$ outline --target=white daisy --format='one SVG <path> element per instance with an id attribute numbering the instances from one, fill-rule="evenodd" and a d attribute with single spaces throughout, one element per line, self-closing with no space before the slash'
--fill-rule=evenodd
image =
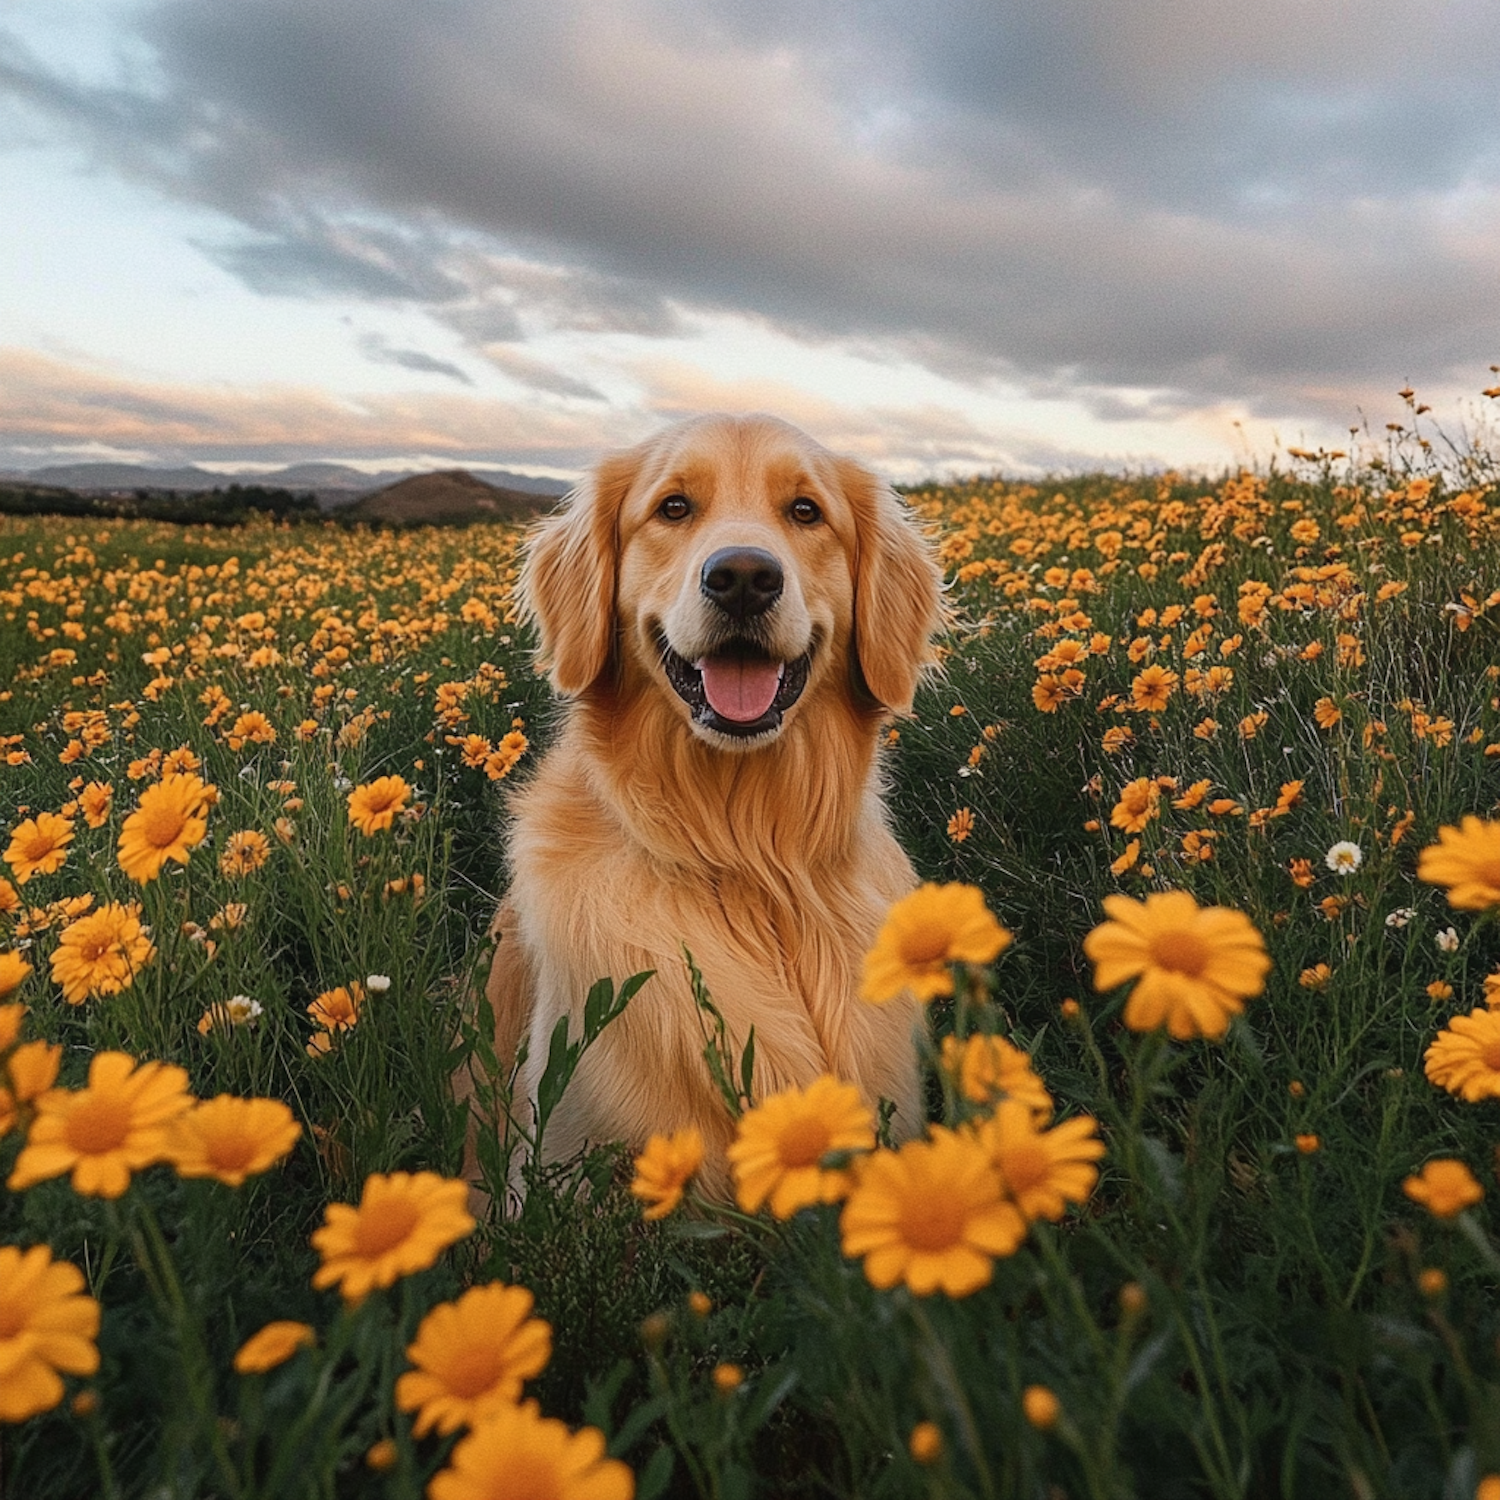
<path id="1" fill-rule="evenodd" d="M 1347 841 L 1341 841 L 1333 845 L 1326 853 L 1325 862 L 1328 869 L 1342 875 L 1348 875 L 1357 871 L 1363 863 L 1363 852 L 1357 844 Z"/>

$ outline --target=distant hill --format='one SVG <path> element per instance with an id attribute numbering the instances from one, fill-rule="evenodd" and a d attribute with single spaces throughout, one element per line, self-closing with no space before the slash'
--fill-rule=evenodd
<path id="1" fill-rule="evenodd" d="M 552 507 L 557 496 L 493 485 L 462 469 L 415 476 L 395 482 L 340 509 L 339 519 L 397 526 L 464 524 L 485 521 L 529 521 Z"/>
<path id="2" fill-rule="evenodd" d="M 326 505 L 338 506 L 355 497 L 413 476 L 407 470 L 366 473 L 345 465 L 325 462 L 306 462 L 270 471 L 214 472 L 192 465 L 175 468 L 160 468 L 124 463 L 83 463 L 23 471 L 0 472 L 0 479 L 36 488 L 53 487 L 83 492 L 102 491 L 166 490 L 184 493 L 197 493 L 224 488 L 231 484 L 316 492 Z M 496 484 L 510 490 L 553 498 L 566 494 L 570 486 L 562 481 L 499 470 L 487 472 Z"/>

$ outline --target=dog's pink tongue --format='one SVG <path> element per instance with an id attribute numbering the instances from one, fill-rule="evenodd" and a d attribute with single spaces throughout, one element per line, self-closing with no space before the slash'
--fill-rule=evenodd
<path id="1" fill-rule="evenodd" d="M 762 717 L 771 707 L 780 683 L 783 668 L 780 662 L 724 656 L 704 658 L 696 664 L 701 674 L 706 698 L 711 707 L 723 718 L 736 722 L 747 723 Z"/>

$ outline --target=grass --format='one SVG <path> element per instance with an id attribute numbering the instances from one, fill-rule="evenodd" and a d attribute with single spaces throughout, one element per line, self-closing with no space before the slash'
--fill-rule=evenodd
<path id="1" fill-rule="evenodd" d="M 0 889 L 0 947 L 29 961 L 22 1035 L 62 1045 L 60 1086 L 77 1089 L 101 1049 L 181 1064 L 195 1093 L 283 1098 L 305 1129 L 290 1157 L 237 1190 L 149 1167 L 118 1200 L 79 1196 L 63 1178 L 0 1194 L 0 1239 L 75 1263 L 102 1307 L 99 1368 L 34 1416 L 0 1426 L 0 1491 L 30 1495 L 418 1495 L 452 1457 L 452 1437 L 415 1437 L 391 1393 L 419 1319 L 474 1280 L 525 1285 L 554 1332 L 551 1361 L 525 1388 L 551 1417 L 602 1429 L 643 1495 L 1383 1495 L 1469 1495 L 1500 1466 L 1500 1365 L 1488 1201 L 1442 1221 L 1407 1199 L 1401 1184 L 1431 1158 L 1461 1159 L 1494 1195 L 1495 1103 L 1455 1099 L 1425 1079 L 1423 1054 L 1446 1022 L 1483 1006 L 1500 947 L 1493 914 L 1459 911 L 1415 873 L 1419 851 L 1464 815 L 1495 816 L 1500 765 L 1499 539 L 1493 465 L 1482 442 L 1442 457 L 1414 427 L 1373 458 L 1309 455 L 1217 480 L 1090 477 L 1022 486 L 987 477 L 909 494 L 941 545 L 957 616 L 936 675 L 887 749 L 893 816 L 923 878 L 976 885 L 1015 939 L 992 967 L 959 975 L 960 1000 L 933 1004 L 934 1032 L 997 1031 L 1030 1053 L 1063 1118 L 1093 1117 L 1108 1148 L 1097 1188 L 1060 1223 L 1039 1222 L 972 1296 L 877 1290 L 843 1248 L 836 1204 L 778 1221 L 702 1207 L 644 1223 L 620 1147 L 539 1175 L 519 1216 L 491 1215 L 432 1265 L 351 1307 L 309 1285 L 326 1205 L 357 1200 L 370 1174 L 459 1171 L 464 1122 L 446 1081 L 476 1037 L 471 1004 L 501 871 L 503 789 L 547 743 L 550 708 L 511 608 L 518 537 L 501 527 L 399 536 L 303 527 L 178 528 L 145 522 L 0 518 L 0 771 L 12 819 L 69 809 L 92 781 L 114 793 L 97 830 L 73 807 L 73 841 L 59 869 Z M 1172 1041 L 1122 1025 L 1125 992 L 1097 994 L 1083 945 L 1109 897 L 1170 889 L 1243 913 L 1265 938 L 1274 969 L 1221 1041 Z M 140 903 L 157 952 L 120 993 L 68 1006 L 49 973 L 69 899 Z M 218 790 L 205 843 L 142 887 L 114 859 L 121 824 L 179 746 Z M 249 1334 L 277 1317 L 308 1322 L 318 1342 L 262 1376 L 235 1374 L 230 1359 Z M 347 793 L 389 774 L 411 787 L 393 827 L 366 837 L 349 823 Z M 310 1056 L 315 997 L 374 977 L 356 1025 Z M 269 859 L 241 876 L 219 865 L 230 833 L 262 833 Z M 262 1007 L 254 1026 L 198 1028 L 204 1014 L 241 994 Z M 1054 1392 L 1061 1416 L 1041 1427 L 1026 1417 L 1029 1386 Z M 954 1122 L 974 1112 L 933 1074 L 933 1110 Z M 1338 874 L 1324 856 L 1341 841 L 1359 846 L 1359 868 Z M 0 1141 L 7 1174 L 23 1143 L 24 1117 Z M 494 750 L 517 730 L 530 742 L 514 768 Z"/>

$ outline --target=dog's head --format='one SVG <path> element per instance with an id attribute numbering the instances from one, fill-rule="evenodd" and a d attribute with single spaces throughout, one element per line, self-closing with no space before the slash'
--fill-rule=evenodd
<path id="1" fill-rule="evenodd" d="M 520 596 L 537 623 L 554 687 L 568 695 L 604 691 L 642 675 L 660 685 L 697 736 L 722 750 L 757 748 L 773 740 L 806 702 L 833 686 L 869 710 L 908 711 L 940 616 L 940 575 L 925 543 L 898 498 L 863 466 L 829 453 L 795 428 L 773 418 L 710 416 L 682 422 L 635 448 L 608 456 L 532 538 Z"/>

